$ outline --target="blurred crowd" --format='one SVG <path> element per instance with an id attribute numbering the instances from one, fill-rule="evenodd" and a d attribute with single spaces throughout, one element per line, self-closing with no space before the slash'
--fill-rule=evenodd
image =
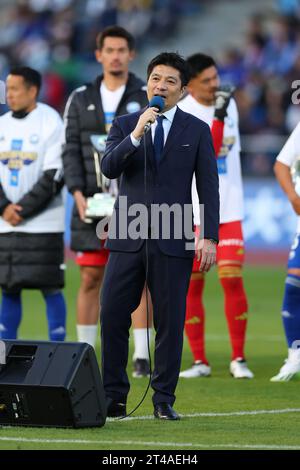
<path id="1" fill-rule="evenodd" d="M 5 77 L 9 68 L 13 64 L 24 64 L 36 68 L 44 74 L 45 82 L 43 89 L 45 100 L 61 112 L 67 94 L 78 85 L 90 79 L 95 73 L 90 73 L 95 64 L 94 58 L 95 40 L 97 33 L 108 25 L 118 24 L 124 27 L 132 33 L 136 39 L 138 48 L 141 49 L 146 40 L 149 46 L 149 41 L 158 42 L 176 33 L 178 21 L 184 13 L 199 8 L 197 0 L 189 0 L 185 3 L 178 0 L 18 0 L 12 1 L 0 0 L 1 9 L 0 26 L 0 78 Z"/>
<path id="2" fill-rule="evenodd" d="M 261 16 L 255 16 L 249 21 L 245 44 L 239 49 L 229 49 L 221 56 L 220 65 L 220 73 L 223 79 L 233 83 L 237 86 L 236 97 L 239 105 L 241 132 L 250 134 L 267 130 L 279 133 L 290 132 L 300 118 L 300 107 L 292 104 L 292 94 L 296 91 L 292 87 L 293 82 L 300 79 L 300 13 L 299 17 L 279 15 L 273 18 L 265 18 Z"/>
<path id="3" fill-rule="evenodd" d="M 239 110 L 241 135 L 255 135 L 255 140 L 250 138 L 244 140 L 248 151 L 242 158 L 244 172 L 249 174 L 265 176 L 272 173 L 272 167 L 278 150 L 282 145 L 286 135 L 290 134 L 300 120 L 300 0 L 279 0 L 277 4 L 279 10 L 272 15 L 255 15 L 249 19 L 244 42 L 239 47 L 226 49 L 219 57 L 220 73 L 223 82 L 232 82 L 236 87 L 235 96 Z M 277 136 L 284 136 L 281 140 Z"/>
<path id="4" fill-rule="evenodd" d="M 0 79 L 5 78 L 11 65 L 25 64 L 40 70 L 44 76 L 43 94 L 42 99 L 62 113 L 67 95 L 77 86 L 87 81 L 99 71 L 94 60 L 94 49 L 96 33 L 110 24 L 118 24 L 126 28 L 136 37 L 138 49 L 141 54 L 145 44 L 160 43 L 166 38 L 176 35 L 179 23 L 183 15 L 198 12 L 206 0 L 123 0 L 1 0 L 0 33 Z M 285 135 L 290 133 L 300 119 L 300 106 L 292 103 L 292 96 L 300 98 L 300 71 L 300 0 L 273 0 L 277 8 L 265 15 L 255 15 L 249 19 L 244 41 L 237 47 L 225 49 L 217 57 L 220 67 L 220 74 L 223 82 L 232 82 L 236 88 L 235 94 L 240 114 L 240 132 L 245 135 Z M 246 171 L 263 175 L 270 173 L 276 150 L 270 155 L 257 155 L 253 161 L 251 156 L 244 158 L 244 167 Z"/>

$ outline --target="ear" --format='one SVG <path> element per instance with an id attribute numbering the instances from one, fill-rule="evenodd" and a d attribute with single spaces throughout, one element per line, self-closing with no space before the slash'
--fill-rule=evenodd
<path id="1" fill-rule="evenodd" d="M 36 86 L 32 85 L 31 87 L 30 85 L 29 92 L 31 99 L 36 100 L 38 97 L 38 90 Z"/>
<path id="2" fill-rule="evenodd" d="M 183 86 L 180 92 L 180 93 L 181 98 L 184 94 L 187 88 L 186 86 Z"/>
<path id="3" fill-rule="evenodd" d="M 135 50 L 131 50 L 129 55 L 129 59 L 130 61 L 134 60 L 136 56 L 136 52 Z"/>
<path id="4" fill-rule="evenodd" d="M 98 63 L 102 63 L 102 54 L 101 50 L 97 49 L 95 51 L 95 56 L 96 60 Z"/>

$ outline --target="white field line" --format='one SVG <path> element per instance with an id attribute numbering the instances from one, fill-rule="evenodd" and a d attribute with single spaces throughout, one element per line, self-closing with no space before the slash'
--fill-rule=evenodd
<path id="1" fill-rule="evenodd" d="M 217 413 L 211 412 L 196 413 L 180 415 L 183 418 L 212 417 L 220 417 L 243 416 L 250 416 L 272 414 L 279 414 L 296 413 L 300 412 L 300 408 L 286 408 L 288 409 L 266 410 L 240 411 L 232 412 L 221 412 Z M 146 420 L 154 419 L 152 415 L 146 416 L 135 416 L 122 419 L 118 419 L 108 418 L 108 421 L 123 421 Z"/>
<path id="2" fill-rule="evenodd" d="M 39 444 L 43 443 L 48 444 L 88 444 L 115 445 L 142 446 L 149 447 L 153 446 L 163 448 L 168 447 L 181 449 L 189 447 L 197 449 L 200 448 L 226 448 L 249 449 L 272 449 L 291 450 L 300 449 L 300 445 L 294 445 L 252 444 L 236 444 L 238 443 L 230 444 L 224 444 L 221 443 L 217 444 L 193 443 L 181 442 L 166 442 L 144 441 L 122 440 L 106 440 L 100 439 L 99 441 L 95 440 L 75 439 L 44 439 L 8 437 L 4 436 L 0 438 L 0 442 L 38 443 Z"/>
<path id="3" fill-rule="evenodd" d="M 293 445 L 245 444 L 227 444 L 221 444 L 223 443 L 215 444 L 170 442 L 163 442 L 114 440 L 114 441 L 100 439 L 101 441 L 80 439 L 43 439 L 0 436 L 0 442 L 48 443 L 67 444 L 90 444 L 121 445 L 151 446 L 162 447 L 182 448 L 186 447 L 199 448 L 217 448 L 221 447 L 225 448 L 250 449 L 276 449 L 287 450 L 300 449 L 300 445 Z M 296 413 L 300 412 L 300 408 L 286 408 L 288 409 L 266 410 L 240 411 L 235 412 L 213 413 L 214 412 L 187 414 L 181 416 L 184 418 L 209 417 L 248 416 L 253 416 L 271 414 L 279 414 Z M 153 419 L 153 416 L 142 416 L 138 417 L 130 417 L 120 421 L 148 420 Z M 118 421 L 110 418 L 107 421 Z M 15 427 L 9 426 L 9 430 Z"/>

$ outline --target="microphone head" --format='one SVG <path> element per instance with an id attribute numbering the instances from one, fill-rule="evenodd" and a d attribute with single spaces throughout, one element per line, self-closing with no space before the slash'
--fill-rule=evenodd
<path id="1" fill-rule="evenodd" d="M 165 104 L 165 100 L 160 96 L 156 95 L 151 99 L 149 103 L 149 107 L 154 107 L 161 111 L 163 110 Z"/>

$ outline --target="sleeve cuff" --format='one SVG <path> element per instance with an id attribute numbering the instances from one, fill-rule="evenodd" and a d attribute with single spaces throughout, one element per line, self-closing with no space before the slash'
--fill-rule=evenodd
<path id="1" fill-rule="evenodd" d="M 130 137 L 132 143 L 135 147 L 139 147 L 140 145 L 141 140 L 136 139 L 133 135 L 131 132 Z"/>
<path id="2" fill-rule="evenodd" d="M 0 207 L 0 215 L 1 217 L 3 213 L 6 208 L 10 203 L 11 205 L 11 201 L 10 201 L 6 199 L 5 199 L 1 202 Z"/>

